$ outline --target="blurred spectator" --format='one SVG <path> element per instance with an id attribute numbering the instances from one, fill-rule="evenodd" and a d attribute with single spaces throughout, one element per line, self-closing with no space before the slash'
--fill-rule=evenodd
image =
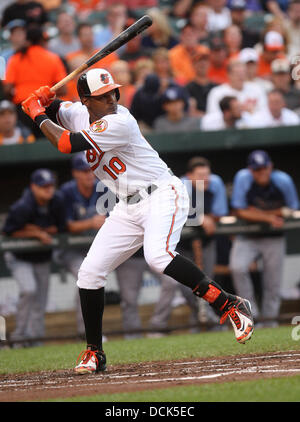
<path id="1" fill-rule="evenodd" d="M 287 108 L 285 102 L 282 92 L 277 89 L 274 89 L 268 93 L 268 103 L 266 108 L 261 110 L 253 115 L 252 127 L 272 127 L 283 126 L 300 125 L 300 119 L 298 115 L 293 111 Z"/>
<path id="2" fill-rule="evenodd" d="M 62 198 L 55 190 L 55 179 L 53 173 L 46 169 L 38 169 L 31 174 L 30 186 L 26 188 L 21 198 L 10 207 L 3 229 L 5 234 L 14 238 L 36 238 L 44 245 L 50 245 L 52 241 L 52 235 L 65 230 L 65 213 Z M 5 252 L 5 258 L 6 264 L 19 287 L 19 299 L 17 308 L 15 329 L 10 338 L 11 341 L 26 340 L 44 338 L 45 328 L 44 320 L 47 301 L 52 251 L 48 249 L 33 252 Z"/>
<path id="3" fill-rule="evenodd" d="M 172 33 L 172 29 L 169 23 L 167 16 L 161 11 L 157 8 L 152 8 L 147 11 L 147 13 L 152 19 L 152 24 L 146 31 L 145 35 L 142 36 L 141 46 L 147 53 L 152 54 L 154 50 L 160 47 L 164 47 L 168 49 L 172 48 L 178 44 L 178 40 Z"/>
<path id="4" fill-rule="evenodd" d="M 9 5 L 4 9 L 1 23 L 2 29 L 11 21 L 16 19 L 20 19 L 25 20 L 27 24 L 35 24 L 42 25 L 47 22 L 48 19 L 47 14 L 43 6 L 38 1 L 24 0 L 17 0 Z"/>
<path id="5" fill-rule="evenodd" d="M 94 46 L 94 35 L 93 28 L 91 24 L 84 22 L 78 24 L 77 30 L 77 34 L 80 46 L 78 50 L 68 54 L 65 58 L 70 71 L 72 71 L 88 59 L 98 51 Z M 78 77 L 70 81 L 67 85 L 67 92 L 63 100 L 76 101 L 79 99 L 77 91 L 77 83 Z M 113 52 L 101 60 L 101 63 L 97 62 L 89 68 L 99 68 L 97 67 L 109 68 L 114 61 L 118 60 L 118 55 L 114 52 Z"/>
<path id="6" fill-rule="evenodd" d="M 230 96 L 225 96 L 220 102 L 220 111 L 211 112 L 204 115 L 201 121 L 201 130 L 205 131 L 209 131 L 231 129 L 241 129 L 250 126 L 248 113 L 242 111 L 242 104 L 238 101 L 236 97 Z"/>
<path id="7" fill-rule="evenodd" d="M 176 132 L 176 133 L 196 130 L 200 130 L 200 118 L 198 117 L 189 116 L 188 112 L 185 112 L 187 98 L 186 94 L 182 87 L 177 86 L 173 86 L 168 88 L 162 96 L 161 102 L 163 110 L 165 111 L 165 115 L 160 116 L 155 119 L 154 124 L 154 130 L 161 133 L 168 132 Z"/>
<path id="8" fill-rule="evenodd" d="M 136 92 L 133 98 L 131 106 L 130 111 L 138 122 L 141 128 L 142 132 L 150 131 L 156 118 L 163 114 L 161 103 L 160 84 L 159 77 L 155 74 L 148 74 L 145 79 L 144 83 Z"/>
<path id="9" fill-rule="evenodd" d="M 209 92 L 207 100 L 207 113 L 212 113 L 217 111 L 220 109 L 219 104 L 221 99 L 226 96 L 235 96 L 242 104 L 243 111 L 246 111 L 250 113 L 254 113 L 266 105 L 266 95 L 256 82 L 246 82 L 246 65 L 238 60 L 233 60 L 229 62 L 228 71 L 229 82 L 218 86 L 214 88 Z"/>
<path id="10" fill-rule="evenodd" d="M 283 36 L 278 32 L 274 31 L 270 31 L 265 34 L 263 45 L 263 50 L 259 57 L 258 66 L 258 76 L 270 79 L 271 75 L 271 64 L 273 60 L 284 57 L 284 41 Z"/>
<path id="11" fill-rule="evenodd" d="M 268 154 L 264 151 L 256 150 L 249 155 L 247 163 L 248 167 L 237 172 L 234 178 L 233 189 L 231 204 L 238 218 L 248 221 L 264 223 L 277 230 L 275 232 L 238 236 L 234 239 L 231 251 L 230 264 L 235 290 L 237 294 L 251 301 L 253 317 L 275 319 L 279 316 L 280 300 L 280 289 L 285 252 L 285 236 L 281 229 L 284 223 L 284 218 L 290 209 L 298 209 L 299 201 L 294 182 L 288 174 L 282 171 L 273 169 L 273 164 Z M 261 306 L 257 304 L 251 279 L 249 273 L 249 265 L 258 258 L 262 258 L 263 295 Z M 274 322 L 269 321 L 268 325 L 275 325 Z"/>
<path id="12" fill-rule="evenodd" d="M 169 55 L 169 51 L 164 48 L 159 48 L 153 52 L 152 58 L 154 66 L 154 73 L 159 77 L 160 81 L 160 92 L 162 93 L 171 85 L 175 83 L 182 85 L 180 78 L 174 78 L 173 73 L 170 62 Z"/>
<path id="13" fill-rule="evenodd" d="M 169 53 L 170 60 L 173 71 L 175 77 L 181 79 L 187 83 L 194 79 L 195 73 L 193 63 L 197 55 L 201 53 L 205 47 L 199 44 L 198 43 L 198 39 L 197 32 L 191 24 L 187 23 L 182 29 L 180 33 L 180 43 L 171 49 Z"/>
<path id="14" fill-rule="evenodd" d="M 196 100 L 196 107 L 199 115 L 203 115 L 205 113 L 206 109 L 207 96 L 211 89 L 218 85 L 208 79 L 208 72 L 210 64 L 210 51 L 207 47 L 205 52 L 205 50 L 203 50 L 194 61 L 195 75 L 195 79 L 185 86 L 191 97 Z"/>
<path id="15" fill-rule="evenodd" d="M 120 2 L 118 3 L 114 3 L 109 6 L 107 11 L 106 16 L 107 25 L 102 29 L 95 34 L 95 47 L 99 48 L 106 44 L 118 35 L 124 30 L 128 18 L 126 5 Z M 118 50 L 118 54 L 124 51 L 124 47 L 120 49 L 122 50 Z"/>
<path id="16" fill-rule="evenodd" d="M 219 176 L 211 172 L 211 166 L 209 161 L 202 157 L 194 157 L 188 162 L 186 175 L 181 178 L 187 189 L 190 200 L 190 210 L 189 214 L 193 216 L 201 216 L 202 223 L 195 221 L 193 225 L 194 233 L 192 239 L 186 239 L 182 238 L 178 245 L 177 249 L 187 257 L 195 262 L 209 277 L 213 277 L 216 260 L 216 244 L 215 239 L 216 223 L 220 217 L 228 213 L 228 209 L 225 185 Z M 199 301 L 196 300 L 191 291 L 184 286 L 178 284 L 171 277 L 166 277 L 162 279 L 160 296 L 150 321 L 150 327 L 158 331 L 167 328 L 169 318 L 172 311 L 172 302 L 175 296 L 176 291 L 180 290 L 191 309 L 190 324 L 196 325 L 199 321 Z M 217 322 L 219 318 L 215 314 L 209 306 L 203 302 L 206 320 L 210 322 Z M 203 200 L 199 200 L 194 204 L 194 199 L 199 191 L 203 191 Z"/>
<path id="17" fill-rule="evenodd" d="M 210 32 L 222 31 L 226 28 L 231 25 L 232 21 L 231 22 L 231 17 L 230 10 L 226 6 L 228 0 L 209 0 L 206 2 L 210 9 L 208 17 L 208 27 Z"/>
<path id="18" fill-rule="evenodd" d="M 62 1 L 65 1 L 63 0 L 38 0 L 39 3 L 43 5 L 44 8 L 47 12 L 50 11 L 57 9 L 62 6 Z"/>
<path id="19" fill-rule="evenodd" d="M 85 153 L 78 153 L 73 156 L 71 164 L 72 168 L 72 179 L 61 186 L 60 191 L 64 201 L 66 216 L 67 230 L 73 234 L 87 234 L 94 235 L 104 223 L 106 213 L 103 209 L 103 215 L 98 214 L 96 207 L 99 197 L 107 192 L 108 188 L 103 185 L 99 180 L 97 181 L 85 157 Z M 60 250 L 55 252 L 55 261 L 60 265 L 66 268 L 74 277 L 77 282 L 78 272 L 84 258 L 88 252 L 89 246 L 81 248 Z M 79 297 L 77 291 L 76 298 L 77 332 L 81 335 L 84 334 L 84 325 L 81 312 Z"/>
<path id="20" fill-rule="evenodd" d="M 199 0 L 175 0 L 172 5 L 172 9 L 170 10 L 170 14 L 175 17 L 178 18 L 188 18 L 191 8 L 199 2 Z"/>
<path id="21" fill-rule="evenodd" d="M 78 39 L 75 35 L 75 22 L 73 17 L 69 13 L 62 11 L 57 15 L 56 22 L 56 26 L 58 30 L 58 34 L 55 38 L 51 39 L 48 43 L 48 49 L 53 52 L 59 55 L 60 57 L 65 58 L 67 54 L 71 53 L 80 49 L 80 44 Z"/>
<path id="22" fill-rule="evenodd" d="M 300 90 L 292 85 L 291 70 L 290 62 L 286 59 L 277 59 L 272 62 L 271 67 L 272 74 L 271 79 L 275 89 L 279 90 L 282 94 L 285 101 L 286 107 L 292 110 L 299 112 L 300 108 Z"/>
<path id="23" fill-rule="evenodd" d="M 0 145 L 9 145 L 25 143 L 31 143 L 35 141 L 34 135 L 30 132 L 28 128 L 22 125 L 17 125 L 17 115 L 16 108 L 14 104 L 6 100 L 2 100 L 0 103 Z"/>
<path id="24" fill-rule="evenodd" d="M 244 48 L 239 55 L 239 60 L 246 65 L 246 81 L 255 83 L 260 86 L 261 89 L 265 92 L 269 92 L 273 87 L 273 83 L 266 79 L 257 76 L 258 70 L 258 60 L 259 56 L 256 50 L 252 48 Z"/>
<path id="25" fill-rule="evenodd" d="M 232 25 L 227 27 L 224 31 L 224 42 L 226 46 L 227 50 L 227 55 L 228 59 L 237 58 L 241 49 L 242 43 L 242 35 L 241 31 L 239 27 L 235 25 Z"/>
<path id="26" fill-rule="evenodd" d="M 294 56 L 299 56 L 300 50 L 299 44 L 300 34 L 300 0 L 293 0 L 289 2 L 287 14 L 279 15 L 283 22 L 284 27 L 288 38 L 288 50 L 287 52 L 290 59 Z"/>
<path id="27" fill-rule="evenodd" d="M 154 65 L 153 61 L 149 58 L 144 58 L 137 60 L 133 68 L 133 72 L 134 84 L 136 88 L 137 89 L 141 88 L 144 85 L 145 79 L 149 74 L 153 73 L 154 69 Z"/>
<path id="28" fill-rule="evenodd" d="M 1 55 L 5 60 L 7 62 L 9 58 L 25 45 L 26 39 L 26 23 L 24 20 L 18 19 L 14 19 L 16 20 L 11 21 L 7 24 L 5 28 L 9 31 L 9 40 L 10 46 L 5 50 L 1 51 Z"/>
<path id="29" fill-rule="evenodd" d="M 89 18 L 88 17 L 94 12 L 92 11 L 100 11 L 105 9 L 106 5 L 106 1 L 100 0 L 68 0 L 68 3 L 75 8 L 76 16 L 78 16 L 80 20 L 84 20 Z"/>
<path id="30" fill-rule="evenodd" d="M 125 106 L 126 108 L 130 108 L 132 101 L 134 95 L 136 90 L 135 86 L 132 83 L 132 79 L 130 70 L 129 66 L 127 62 L 122 60 L 118 60 L 111 64 L 110 70 L 115 82 L 121 85 L 121 87 L 119 90 L 120 94 L 120 98 L 118 104 Z"/>
<path id="31" fill-rule="evenodd" d="M 232 24 L 237 26 L 240 28 L 242 37 L 242 48 L 250 47 L 254 47 L 259 41 L 259 34 L 260 36 L 259 30 L 255 27 L 251 28 L 245 26 L 245 22 L 247 17 L 247 11 L 250 2 L 245 0 L 231 0 L 230 5 Z"/>
<path id="32" fill-rule="evenodd" d="M 210 52 L 211 50 L 210 59 L 210 66 L 208 72 L 208 77 L 213 83 L 220 84 L 228 82 L 227 65 L 228 60 L 227 59 L 227 51 L 226 46 L 222 38 L 218 37 L 213 37 L 210 43 Z"/>
<path id="33" fill-rule="evenodd" d="M 263 10 L 272 14 L 276 15 L 279 13 L 286 12 L 288 7 L 290 0 L 260 0 Z"/>
<path id="34" fill-rule="evenodd" d="M 99 50 L 94 47 L 94 37 L 93 26 L 86 22 L 82 22 L 78 24 L 77 30 L 77 34 L 80 45 L 80 49 L 66 56 L 66 61 L 70 68 L 70 70 L 74 70 L 76 67 L 84 62 Z M 114 52 L 113 52 L 101 60 L 101 64 L 96 62 L 91 68 L 96 67 L 100 67 L 109 68 L 112 63 L 118 59 L 118 55 Z"/>
<path id="35" fill-rule="evenodd" d="M 25 99 L 35 90 L 44 85 L 52 86 L 66 76 L 66 71 L 62 61 L 57 55 L 49 51 L 45 47 L 45 40 L 44 35 L 40 27 L 34 26 L 30 26 L 27 31 L 26 38 L 27 42 L 25 47 L 11 57 L 7 63 L 6 76 L 4 83 L 4 87 L 7 98 L 11 98 L 17 106 L 18 117 L 24 125 L 29 127 L 36 137 L 40 137 L 41 133 L 37 125 L 22 111 L 21 102 Z M 65 95 L 66 90 L 64 87 L 57 91 L 57 96 Z"/>
<path id="36" fill-rule="evenodd" d="M 208 17 L 210 10 L 206 5 L 200 3 L 196 3 L 191 10 L 189 17 L 189 21 L 196 31 L 197 32 L 197 36 L 198 42 L 205 45 L 209 44 L 210 34 L 209 35 L 208 24 Z"/>

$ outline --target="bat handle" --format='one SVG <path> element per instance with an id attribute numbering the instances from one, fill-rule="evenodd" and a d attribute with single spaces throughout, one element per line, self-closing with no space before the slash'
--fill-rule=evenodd
<path id="1" fill-rule="evenodd" d="M 57 92 L 59 89 L 81 73 L 88 68 L 88 64 L 84 63 L 81 65 L 68 75 L 60 81 L 51 87 L 50 90 L 53 92 Z"/>

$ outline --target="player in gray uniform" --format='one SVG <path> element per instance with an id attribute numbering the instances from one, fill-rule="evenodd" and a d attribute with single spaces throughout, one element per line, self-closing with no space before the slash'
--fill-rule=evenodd
<path id="1" fill-rule="evenodd" d="M 50 250 L 31 252 L 6 252 L 5 257 L 6 263 L 19 287 L 19 297 L 17 309 L 15 329 L 10 338 L 13 341 L 28 340 L 27 344 L 36 344 L 32 339 L 44 338 L 45 330 L 45 323 L 44 318 L 47 301 L 52 251 Z M 51 244 L 52 235 L 65 229 L 65 214 L 63 201 L 59 193 L 55 191 L 55 176 L 47 169 L 39 169 L 31 174 L 30 186 L 26 188 L 21 198 L 10 207 L 3 229 L 4 233 L 15 238 L 36 238 L 46 245 Z"/>

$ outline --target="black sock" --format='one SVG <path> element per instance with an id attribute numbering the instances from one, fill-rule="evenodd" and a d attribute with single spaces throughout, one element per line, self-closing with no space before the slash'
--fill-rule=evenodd
<path id="1" fill-rule="evenodd" d="M 105 302 L 104 287 L 96 290 L 86 289 L 79 288 L 79 293 L 83 318 L 85 327 L 86 339 L 88 347 L 92 349 L 102 350 L 102 320 Z"/>
<path id="2" fill-rule="evenodd" d="M 190 260 L 178 254 L 169 264 L 164 271 L 165 274 L 192 289 L 195 295 L 201 297 L 209 303 L 212 307 L 218 311 L 226 309 L 226 305 L 233 299 L 233 296 L 225 292 L 217 283 L 210 279 Z"/>

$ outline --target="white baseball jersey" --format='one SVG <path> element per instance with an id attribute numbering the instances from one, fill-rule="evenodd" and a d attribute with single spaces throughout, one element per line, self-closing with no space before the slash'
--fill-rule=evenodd
<path id="1" fill-rule="evenodd" d="M 141 133 L 136 120 L 125 107 L 118 105 L 116 114 L 110 114 L 105 116 L 94 123 L 90 124 L 89 115 L 87 108 L 79 102 L 74 103 L 64 102 L 61 105 L 57 114 L 57 119 L 60 125 L 73 132 L 80 132 L 91 145 L 91 149 L 86 152 L 86 156 L 91 168 L 98 179 L 108 186 L 111 191 L 121 197 L 125 197 L 133 194 L 142 189 L 147 187 L 161 177 L 168 169 L 167 165 L 159 156 L 146 140 Z"/>

